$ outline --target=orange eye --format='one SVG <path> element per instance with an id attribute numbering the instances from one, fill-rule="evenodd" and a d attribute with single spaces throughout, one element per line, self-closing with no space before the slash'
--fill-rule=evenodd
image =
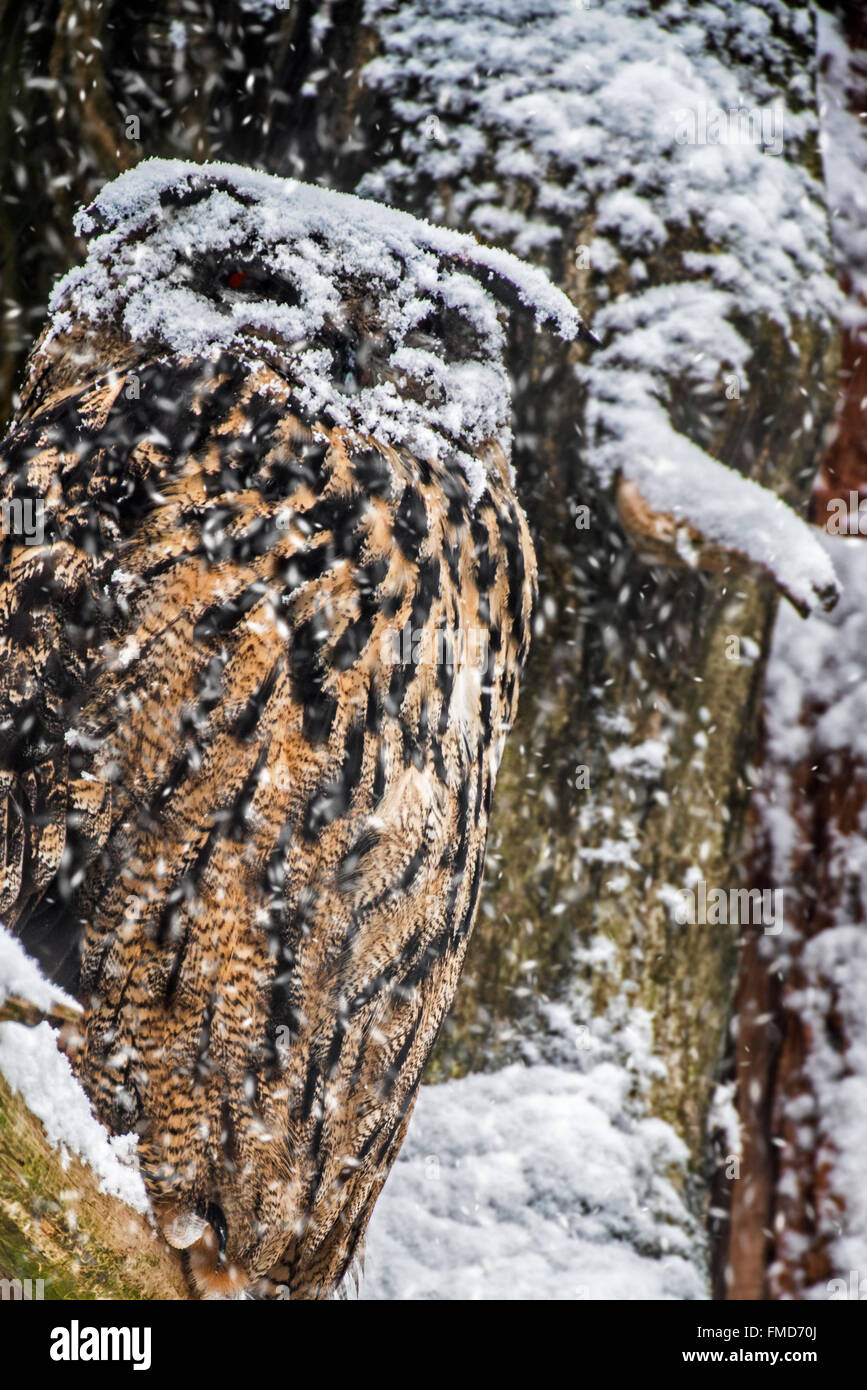
<path id="1" fill-rule="evenodd" d="M 229 287 L 235 290 L 240 289 L 248 277 L 247 272 L 240 270 L 236 270 L 231 273 L 228 278 L 228 283 Z"/>

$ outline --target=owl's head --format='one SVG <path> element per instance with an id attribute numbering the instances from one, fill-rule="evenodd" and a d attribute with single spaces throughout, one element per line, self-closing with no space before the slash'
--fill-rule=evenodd
<path id="1" fill-rule="evenodd" d="M 480 453 L 491 440 L 510 452 L 510 384 L 504 361 L 504 315 L 519 302 L 568 340 L 586 333 L 573 305 L 542 273 L 507 253 L 482 247 L 476 240 L 368 201 L 229 164 L 193 164 L 152 158 L 116 179 L 77 217 L 76 230 L 89 241 L 86 261 L 59 281 L 51 298 L 52 321 L 39 349 L 43 353 L 81 323 L 110 328 L 149 353 L 213 360 L 228 350 L 253 368 L 263 363 L 291 386 L 294 397 L 317 417 L 410 449 L 423 458 L 457 453 L 477 497 L 485 482 Z"/>

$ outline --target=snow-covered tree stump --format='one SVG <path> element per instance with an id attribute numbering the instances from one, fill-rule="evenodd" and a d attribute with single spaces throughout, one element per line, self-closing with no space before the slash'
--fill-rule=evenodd
<path id="1" fill-rule="evenodd" d="M 135 1162 L 135 1142 L 129 1137 L 111 1138 L 91 1114 L 89 1101 L 75 1079 L 66 1056 L 58 1048 L 59 1032 L 50 1025 L 74 1029 L 77 1005 L 44 980 L 14 940 L 0 927 L 0 1276 L 4 1298 L 164 1300 L 188 1298 L 180 1256 L 167 1247 L 149 1216 L 148 1201 Z"/>

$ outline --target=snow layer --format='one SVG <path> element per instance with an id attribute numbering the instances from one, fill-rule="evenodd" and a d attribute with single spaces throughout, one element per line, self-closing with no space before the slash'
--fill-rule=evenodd
<path id="1" fill-rule="evenodd" d="M 12 1088 L 21 1094 L 30 1110 L 41 1120 L 49 1145 L 79 1156 L 97 1175 L 101 1192 L 116 1196 L 142 1213 L 150 1208 L 136 1161 L 137 1136 L 131 1134 L 112 1137 L 92 1114 L 89 1101 L 75 1077 L 67 1057 L 56 1048 L 57 1034 L 46 1021 L 33 1028 L 13 1023 L 0 1023 L 0 1070 Z M 44 979 L 35 961 L 25 953 L 19 941 L 0 926 L 0 1004 L 11 995 L 20 996 L 46 1012 L 58 1004 L 77 1010 L 81 1007 L 61 989 Z"/>
<path id="2" fill-rule="evenodd" d="M 862 922 L 842 923 L 819 934 L 806 945 L 801 962 L 810 983 L 803 995 L 803 1015 L 810 1029 L 811 1047 L 806 1069 L 817 1102 L 824 1132 L 833 1136 L 833 1144 L 817 1155 L 817 1168 L 827 1163 L 832 1173 L 832 1191 L 843 1198 L 846 1212 L 842 1217 L 835 1203 L 826 1202 L 818 1214 L 820 1223 L 834 1232 L 833 1256 L 837 1272 L 867 1271 L 867 1187 L 864 1176 L 864 1147 L 867 1140 L 867 1020 L 864 1007 L 867 1000 L 867 933 Z M 843 1057 L 830 1036 L 827 1022 L 832 1006 L 835 1018 L 842 1022 L 847 1043 Z M 863 871 L 867 868 L 866 825 L 853 848 Z M 814 1290 L 814 1296 L 828 1297 L 825 1284 Z"/>
<path id="3" fill-rule="evenodd" d="M 376 1206 L 369 1230 L 360 1295 L 363 1299 L 707 1299 L 703 1235 L 683 1201 L 686 1148 L 669 1124 L 646 1113 L 648 1090 L 664 1070 L 652 1053 L 651 1018 L 630 1004 L 628 988 L 613 999 L 606 1017 L 593 1016 L 584 985 L 576 985 L 569 1000 L 535 1000 L 535 1014 L 512 1048 L 516 1060 L 500 1070 L 422 1088 L 405 1143 Z M 611 967 L 611 943 L 601 937 L 582 951 L 582 962 L 604 972 Z"/>
<path id="4" fill-rule="evenodd" d="M 831 556 L 841 581 L 842 596 L 836 612 L 826 616 L 815 615 L 803 625 L 784 609 L 778 614 L 766 682 L 765 711 L 766 735 L 773 765 L 796 766 L 812 750 L 823 754 L 847 749 L 857 761 L 867 764 L 867 682 L 864 675 L 867 656 L 867 543 L 863 538 L 826 535 L 817 529 L 818 539 Z M 794 847 L 780 827 L 774 873 L 784 874 L 789 852 Z M 822 711 L 816 723 L 802 721 L 803 711 Z"/>
<path id="5" fill-rule="evenodd" d="M 366 83 L 387 99 L 403 124 L 395 156 L 361 180 L 360 193 L 416 206 L 540 259 L 575 257 L 578 270 L 589 268 L 595 299 L 594 330 L 606 346 L 574 369 L 587 398 L 587 460 L 605 482 L 619 472 L 634 480 L 653 505 L 771 570 L 796 603 L 808 606 L 833 583 L 828 561 L 808 529 L 790 510 L 678 430 L 672 417 L 671 382 L 696 399 L 696 431 L 702 435 L 701 398 L 736 381 L 739 393 L 748 392 L 752 351 L 741 330 L 750 315 L 776 323 L 797 355 L 796 329 L 801 320 L 831 326 L 841 298 L 831 275 L 823 192 L 809 172 L 803 146 L 815 133 L 809 70 L 787 62 L 791 47 L 812 38 L 809 10 L 768 0 L 744 6 L 729 0 L 685 6 L 676 0 L 649 7 L 641 0 L 605 0 L 605 5 L 563 0 L 441 0 L 367 0 L 367 17 L 378 33 L 380 52 L 365 68 Z M 657 266 L 649 288 L 647 261 L 655 257 L 665 264 L 663 284 Z"/>
<path id="6" fill-rule="evenodd" d="M 92 1115 L 89 1101 L 73 1074 L 68 1058 L 57 1049 L 55 1031 L 44 1021 L 34 1028 L 8 1022 L 0 1025 L 0 1069 L 11 1087 L 21 1094 L 28 1107 L 41 1121 L 49 1144 L 61 1150 L 62 1155 L 75 1154 L 94 1171 L 102 1192 L 119 1198 L 139 1212 L 149 1211 L 149 1205 L 142 1178 L 136 1166 L 137 1137 L 132 1134 L 113 1136 Z"/>
<path id="7" fill-rule="evenodd" d="M 670 1127 L 654 1118 L 624 1122 L 626 1072 L 610 1065 L 599 1065 L 585 1076 L 549 1065 L 513 1065 L 491 1075 L 475 1075 L 422 1089 L 406 1143 L 376 1207 L 367 1241 L 362 1299 L 617 1299 L 695 1299 L 707 1296 L 685 1232 L 676 1222 L 682 1213 L 677 1193 L 662 1172 L 667 1164 L 682 1165 L 683 1149 Z"/>
<path id="8" fill-rule="evenodd" d="M 502 359 L 504 340 L 498 292 L 515 297 L 567 339 L 580 333 L 578 312 L 541 270 L 526 265 L 505 251 L 483 248 L 475 239 L 361 199 L 229 164 L 198 165 L 151 158 L 111 182 L 76 219 L 77 233 L 90 239 L 87 260 L 57 283 L 49 303 L 53 318 L 45 347 L 79 316 L 95 324 L 111 319 L 135 340 L 185 355 L 212 358 L 229 349 L 252 364 L 265 359 L 289 379 L 295 396 L 314 414 L 328 412 L 336 423 L 413 450 L 425 458 L 456 452 L 477 499 L 485 484 L 480 452 L 493 439 L 510 453 L 510 385 Z"/>
<path id="9" fill-rule="evenodd" d="M 81 1006 L 60 988 L 43 977 L 35 961 L 26 954 L 19 940 L 0 925 L 0 1005 L 13 995 L 28 1001 L 44 1012 L 49 1012 L 58 1005 L 78 1011 Z"/>

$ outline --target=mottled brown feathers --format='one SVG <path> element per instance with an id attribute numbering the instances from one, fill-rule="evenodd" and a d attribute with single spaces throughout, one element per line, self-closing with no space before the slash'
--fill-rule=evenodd
<path id="1" fill-rule="evenodd" d="M 85 1043 L 74 1061 L 99 1113 L 115 1131 L 139 1130 L 144 1173 L 170 1240 L 189 1247 L 192 1283 L 201 1294 L 327 1297 L 347 1269 L 403 1136 L 424 1066 L 456 987 L 479 893 L 492 790 L 528 644 L 535 587 L 533 548 L 498 445 L 486 448 L 487 489 L 473 508 L 463 472 L 449 457 L 424 461 L 369 438 L 363 446 L 323 419 L 307 419 L 284 377 L 226 354 L 219 362 L 137 355 L 107 332 L 94 342 L 69 332 L 34 373 L 17 422 L 4 443 L 0 493 L 44 502 L 44 543 L 5 536 L 0 554 L 0 852 L 6 856 L 0 913 L 53 972 L 73 984 L 86 1007 Z"/>

